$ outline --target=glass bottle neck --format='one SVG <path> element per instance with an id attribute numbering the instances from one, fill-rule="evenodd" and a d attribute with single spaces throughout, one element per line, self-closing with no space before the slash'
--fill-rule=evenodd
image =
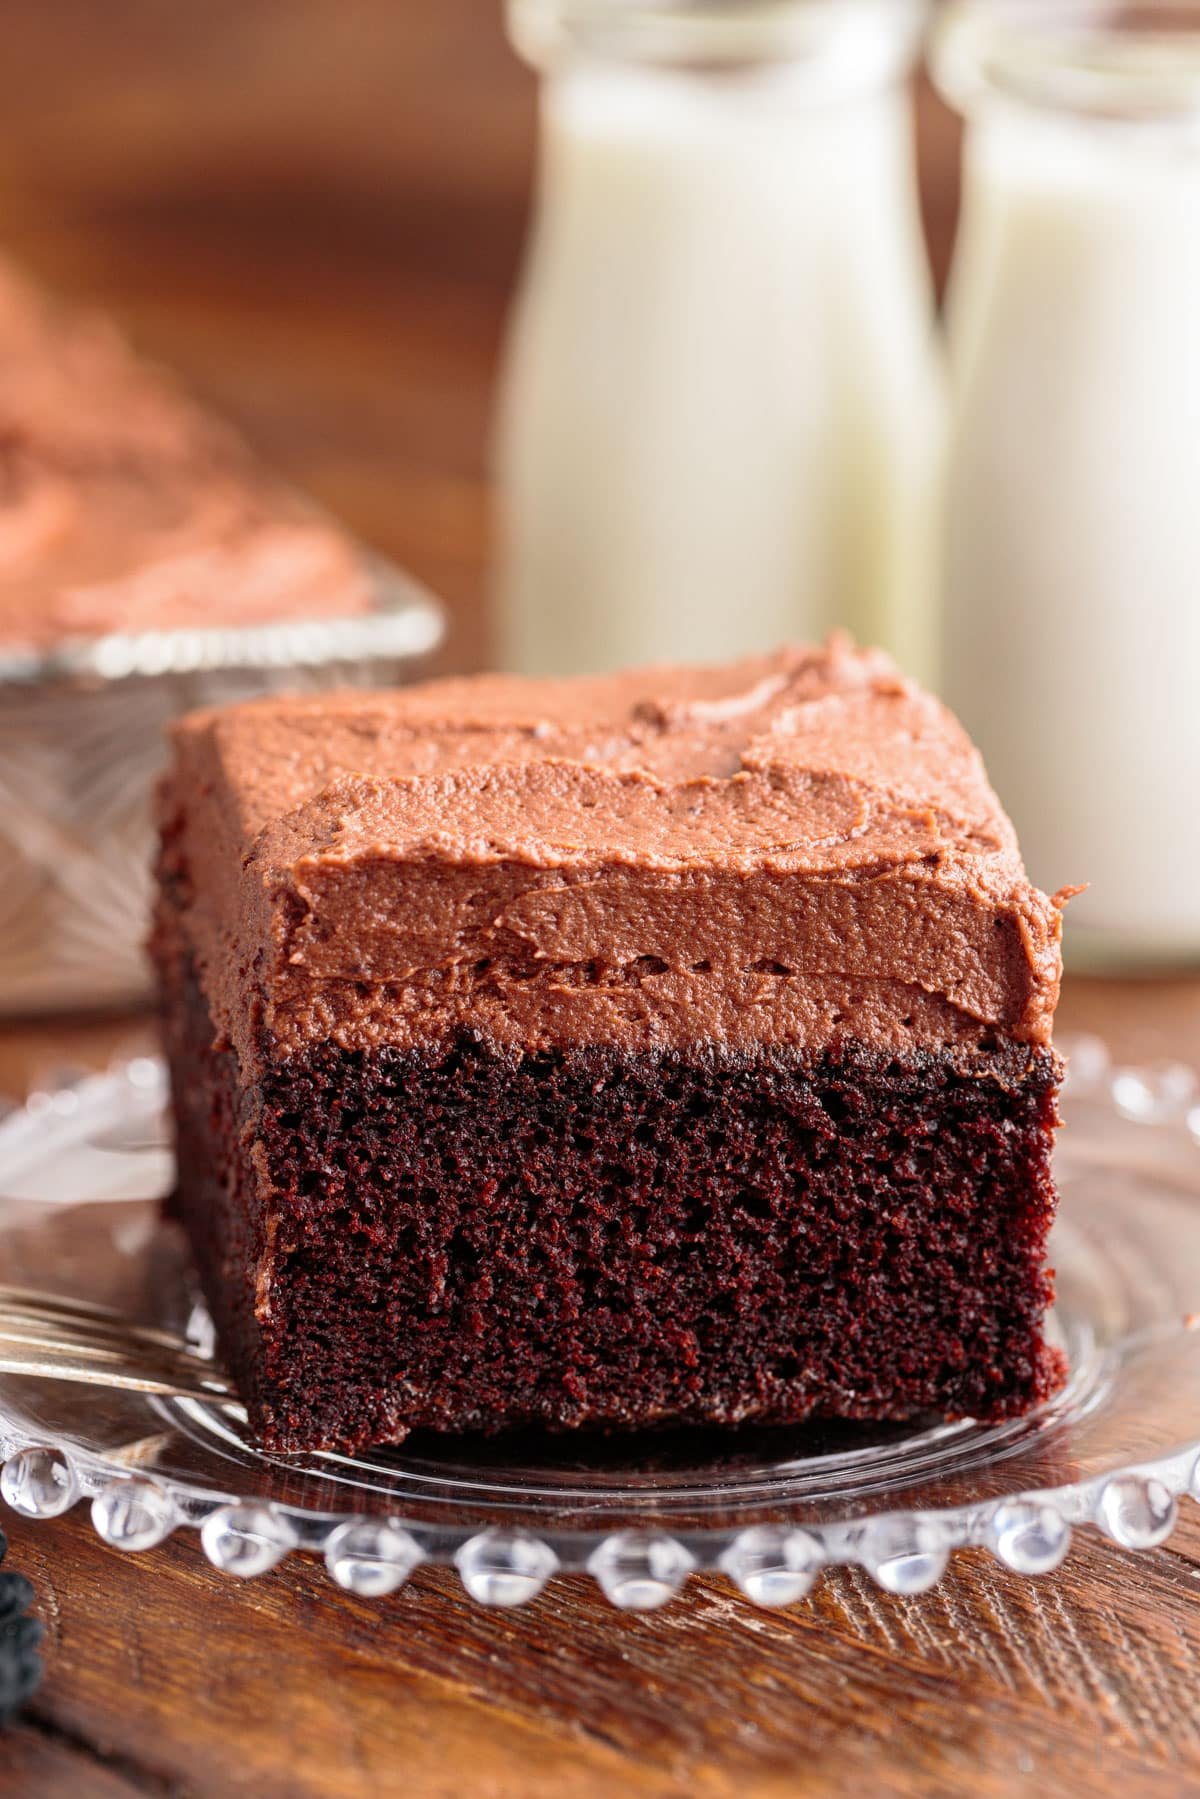
<path id="1" fill-rule="evenodd" d="M 1185 136 L 1200 144 L 1200 0 L 1156 0 L 1152 3 L 1112 4 L 1110 0 L 957 0 L 945 9 L 933 39 L 932 60 L 935 79 L 946 100 L 969 117 L 998 111 L 1021 112 L 1044 120 Z"/>
<path id="2" fill-rule="evenodd" d="M 928 15 L 928 0 L 507 0 L 509 35 L 520 55 L 545 74 L 584 62 L 679 71 L 699 76 L 729 74 L 786 65 L 791 81 L 822 97 L 885 86 L 906 77 L 918 55 Z"/>

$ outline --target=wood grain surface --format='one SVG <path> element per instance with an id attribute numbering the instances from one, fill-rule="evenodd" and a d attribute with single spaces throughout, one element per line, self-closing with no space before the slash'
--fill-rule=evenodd
<path id="1" fill-rule="evenodd" d="M 7 1515 L 12 1561 L 34 1579 L 47 1629 L 47 1679 L 19 1727 L 0 1737 L 0 1792 L 27 1795 L 412 1795 L 414 1799 L 531 1795 L 1062 1794 L 1200 1792 L 1200 1513 L 1191 1505 L 1168 1547 L 1135 1557 L 1085 1534 L 1062 1571 L 1037 1583 L 1019 1580 L 982 1555 L 962 1556 L 936 1591 L 912 1602 L 887 1597 L 855 1571 L 826 1576 L 807 1603 L 783 1614 L 757 1612 L 719 1581 L 693 1583 L 682 1600 L 644 1619 L 614 1614 L 585 1579 L 555 1583 L 532 1607 L 506 1614 L 475 1607 L 449 1575 L 425 1569 L 389 1601 L 355 1601 L 302 1558 L 243 1588 L 208 1568 L 192 1535 L 133 1560 L 98 1543 L 82 1515 L 32 1527 Z M 446 663 L 470 668 L 486 661 L 486 437 L 489 384 L 523 226 L 533 133 L 533 85 L 504 51 L 498 8 L 481 0 L 207 0 L 202 6 L 151 0 L 0 0 L 0 242 L 61 288 L 109 304 L 147 349 L 173 362 L 287 472 L 448 597 L 454 618 Z M 1124 1058 L 1179 1056 L 1200 1063 L 1200 982 L 1068 983 L 1064 1025 L 1101 1031 Z M 65 1067 L 94 1066 L 153 1041 L 147 1020 L 44 1022 L 0 1031 L 0 1089 L 17 1092 Z M 945 268 L 955 205 L 954 125 L 925 97 L 920 120 L 927 212 L 937 267 Z"/>

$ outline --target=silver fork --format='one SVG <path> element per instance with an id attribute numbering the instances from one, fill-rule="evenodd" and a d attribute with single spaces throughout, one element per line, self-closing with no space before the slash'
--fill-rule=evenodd
<path id="1" fill-rule="evenodd" d="M 236 1397 L 233 1387 L 219 1367 L 188 1345 L 181 1334 L 132 1323 L 115 1310 L 42 1292 L 0 1285 L 0 1371 L 162 1395 L 208 1399 Z"/>

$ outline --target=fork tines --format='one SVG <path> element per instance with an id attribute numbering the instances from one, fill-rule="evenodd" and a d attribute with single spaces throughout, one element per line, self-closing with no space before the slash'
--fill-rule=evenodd
<path id="1" fill-rule="evenodd" d="M 127 1320 L 115 1310 L 61 1296 L 0 1285 L 0 1371 L 176 1396 L 210 1398 L 233 1397 L 233 1389 L 218 1366 L 189 1346 L 181 1335 Z"/>

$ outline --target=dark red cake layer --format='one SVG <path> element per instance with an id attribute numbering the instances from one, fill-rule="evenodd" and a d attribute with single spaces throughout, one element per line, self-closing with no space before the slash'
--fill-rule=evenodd
<path id="1" fill-rule="evenodd" d="M 413 1427 L 488 1431 L 510 1423 L 640 1425 L 657 1422 L 789 1422 L 816 1416 L 899 1420 L 924 1413 L 997 1418 L 1025 1411 L 1061 1383 L 1065 1364 L 1042 1334 L 1051 1286 L 1044 1253 L 1055 1200 L 1049 1165 L 1058 1065 L 1051 1051 L 1010 1044 L 968 1055 L 919 1050 L 897 1057 L 864 1050 L 620 1054 L 588 1047 L 518 1058 L 465 1037 L 439 1056 L 394 1047 L 348 1053 L 326 1045 L 274 1068 L 240 1094 L 234 1055 L 217 1047 L 204 999 L 190 981 L 167 1015 L 180 1138 L 180 1183 L 174 1206 L 192 1241 L 226 1354 L 258 1434 L 273 1449 L 343 1448 L 402 1439 Z"/>

